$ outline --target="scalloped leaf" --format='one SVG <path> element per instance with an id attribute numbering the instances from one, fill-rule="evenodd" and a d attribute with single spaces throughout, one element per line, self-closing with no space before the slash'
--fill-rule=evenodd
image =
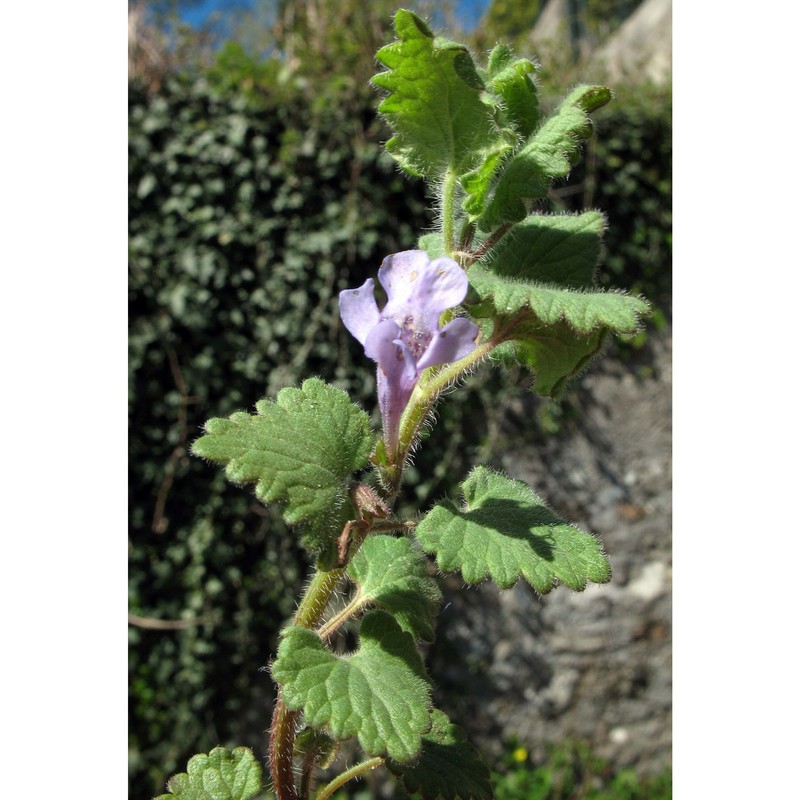
<path id="1" fill-rule="evenodd" d="M 279 391 L 276 402 L 263 400 L 256 405 L 257 415 L 239 412 L 226 419 L 220 418 L 208 420 L 205 427 L 206 434 L 193 443 L 192 452 L 196 455 L 226 466 L 226 477 L 236 483 L 255 483 L 255 495 L 265 503 L 283 503 L 282 514 L 288 524 L 304 524 L 303 544 L 313 551 L 324 549 L 338 535 L 343 520 L 349 514 L 347 504 L 347 476 L 366 465 L 375 441 L 370 431 L 368 415 L 352 403 L 346 393 L 317 379 L 308 379 L 299 388 L 287 388 Z"/>
<path id="2" fill-rule="evenodd" d="M 570 288 L 583 288 L 593 286 L 594 273 L 599 259 L 602 235 L 606 226 L 605 216 L 600 211 L 589 211 L 579 214 L 532 214 L 513 226 L 489 252 L 482 263 L 491 272 L 504 278 L 516 278 Z"/>
<path id="3" fill-rule="evenodd" d="M 414 637 L 429 641 L 433 641 L 433 619 L 441 602 L 442 596 L 436 581 L 428 574 L 426 557 L 415 548 L 409 538 L 374 534 L 367 537 L 347 568 L 347 575 L 359 586 L 356 597 L 360 597 L 364 604 L 375 604 L 392 614 L 402 629 L 411 633 Z"/>
<path id="4" fill-rule="evenodd" d="M 480 301 L 469 309 L 472 316 L 496 318 L 500 327 L 508 330 L 505 341 L 510 342 L 517 361 L 535 374 L 534 391 L 546 396 L 558 396 L 570 378 L 582 370 L 601 349 L 606 335 L 610 330 L 626 335 L 639 329 L 642 317 L 649 313 L 650 307 L 646 301 L 620 292 L 605 292 L 598 290 L 578 290 L 518 280 L 493 273 L 479 263 L 471 267 L 469 273 L 470 283 Z M 559 262 L 557 248 L 550 267 Z M 586 256 L 585 267 L 591 256 Z"/>
<path id="5" fill-rule="evenodd" d="M 422 747 L 422 736 L 430 730 L 430 685 L 412 635 L 404 631 L 391 615 L 381 610 L 372 610 L 364 616 L 360 629 L 360 647 L 355 653 L 342 657 L 332 654 L 314 631 L 296 626 L 288 628 L 279 647 L 278 656 L 272 667 L 273 678 L 282 685 L 283 697 L 289 709 L 302 710 L 307 725 L 325 728 L 337 741 L 355 736 L 368 756 L 386 755 L 402 763 L 414 759 Z"/>
<path id="6" fill-rule="evenodd" d="M 216 747 L 208 754 L 199 754 L 192 757 L 187 763 L 187 773 L 179 773 L 170 778 L 167 785 L 168 793 L 159 796 L 154 800 L 249 800 L 257 795 L 262 789 L 262 767 L 249 747 L 238 747 L 231 751 L 223 747 Z"/>
<path id="7" fill-rule="evenodd" d="M 603 583 L 610 580 L 611 570 L 597 539 L 558 518 L 526 484 L 478 465 L 462 484 L 464 505 L 460 508 L 449 501 L 437 503 L 415 529 L 422 548 L 436 556 L 437 565 L 444 572 L 459 571 L 467 583 L 474 584 L 491 577 L 501 588 L 511 588 L 521 576 L 540 593 L 547 593 L 559 582 L 575 590 L 583 590 L 588 582 Z"/>
<path id="8" fill-rule="evenodd" d="M 606 292 L 598 290 L 588 290 L 578 291 L 545 284 L 516 280 L 492 273 L 480 263 L 472 266 L 469 271 L 470 284 L 483 302 L 483 309 L 478 311 L 481 315 L 496 316 L 513 316 L 522 311 L 529 313 L 531 325 L 553 325 L 562 321 L 566 323 L 578 334 L 587 335 L 601 328 L 608 328 L 622 334 L 633 333 L 640 327 L 641 317 L 649 313 L 650 307 L 645 300 L 618 292 Z M 491 309 L 491 313 L 485 314 L 487 306 Z"/>
<path id="9" fill-rule="evenodd" d="M 529 213 L 525 202 L 545 198 L 553 180 L 566 177 L 579 158 L 581 143 L 592 135 L 592 124 L 588 115 L 611 100 L 611 91 L 602 86 L 579 86 L 564 100 L 555 113 L 545 121 L 524 146 L 508 161 L 479 224 L 482 230 L 489 231 L 504 223 L 521 221 Z"/>
<path id="10" fill-rule="evenodd" d="M 490 779 L 490 772 L 471 743 L 467 740 L 462 730 L 448 719 L 447 715 L 435 708 L 432 714 L 432 727 L 430 732 L 423 737 L 422 751 L 417 761 L 407 766 L 388 759 L 386 766 L 401 780 L 407 792 L 418 794 L 424 800 L 490 800 L 493 795 Z"/>
<path id="11" fill-rule="evenodd" d="M 387 150 L 410 174 L 436 178 L 450 168 L 460 175 L 474 168 L 481 159 L 480 151 L 492 144 L 497 135 L 490 107 L 483 100 L 484 86 L 466 46 L 435 36 L 422 19 L 409 10 L 401 9 L 395 14 L 394 25 L 399 40 L 380 49 L 375 58 L 389 69 L 371 78 L 374 85 L 389 92 L 377 108 L 397 134 L 386 145 Z"/>

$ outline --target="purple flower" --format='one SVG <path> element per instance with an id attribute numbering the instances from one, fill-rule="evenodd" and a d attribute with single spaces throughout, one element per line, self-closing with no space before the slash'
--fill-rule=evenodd
<path id="1" fill-rule="evenodd" d="M 400 419 L 422 372 L 427 368 L 459 360 L 474 350 L 478 327 L 465 318 L 455 318 L 439 330 L 439 320 L 443 312 L 460 304 L 466 296 L 468 285 L 467 275 L 456 262 L 446 256 L 431 261 L 423 250 L 410 250 L 387 256 L 379 269 L 378 277 L 389 298 L 385 307 L 379 311 L 374 294 L 374 282 L 371 277 L 358 289 L 341 291 L 339 298 L 341 318 L 347 328 L 364 347 L 366 355 L 378 363 L 378 394 L 384 429 L 385 444 L 390 454 L 397 451 Z"/>

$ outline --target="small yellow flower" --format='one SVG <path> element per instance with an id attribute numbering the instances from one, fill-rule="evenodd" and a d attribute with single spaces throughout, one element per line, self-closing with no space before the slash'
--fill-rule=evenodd
<path id="1" fill-rule="evenodd" d="M 512 757 L 515 762 L 521 763 L 527 760 L 528 755 L 528 751 L 523 747 L 517 747 L 512 753 Z"/>

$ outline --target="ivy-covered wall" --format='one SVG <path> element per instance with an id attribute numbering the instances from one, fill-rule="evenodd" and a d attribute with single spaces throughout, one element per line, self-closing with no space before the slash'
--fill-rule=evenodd
<path id="1" fill-rule="evenodd" d="M 265 668 L 306 573 L 303 557 L 277 515 L 257 503 L 249 492 L 228 485 L 219 470 L 188 456 L 188 447 L 207 418 L 253 407 L 257 399 L 315 374 L 347 390 L 370 412 L 375 408 L 373 367 L 339 322 L 336 296 L 341 289 L 360 285 L 388 253 L 413 247 L 419 232 L 434 225 L 420 186 L 401 177 L 381 146 L 386 133 L 373 111 L 374 101 L 334 94 L 311 105 L 283 85 L 254 94 L 251 87 L 218 80 L 204 76 L 168 78 L 155 95 L 130 86 L 130 279 L 130 607 L 135 622 L 130 627 L 130 798 L 143 800 L 160 791 L 167 776 L 181 768 L 188 756 L 220 744 L 247 744 L 263 754 L 273 689 Z M 645 98 L 640 104 L 622 103 L 598 116 L 602 138 L 592 144 L 586 168 L 580 167 L 553 203 L 597 206 L 610 217 L 605 262 L 616 284 L 642 291 L 663 305 L 669 296 L 670 109 L 663 99 Z M 487 460 L 502 447 L 497 422 L 524 392 L 527 376 L 511 381 L 487 367 L 477 376 L 472 389 L 443 402 L 434 434 L 438 445 L 424 450 L 405 487 L 425 502 L 454 487 L 477 457 Z M 533 433 L 530 416 L 516 422 Z"/>

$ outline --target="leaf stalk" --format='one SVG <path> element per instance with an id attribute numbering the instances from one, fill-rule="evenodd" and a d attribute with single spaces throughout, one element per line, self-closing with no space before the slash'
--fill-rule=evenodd
<path id="1" fill-rule="evenodd" d="M 359 763 L 342 773 L 325 786 L 320 789 L 314 800 L 327 800 L 338 789 L 353 778 L 356 778 L 367 772 L 384 764 L 386 760 L 382 757 L 374 757 Z"/>

